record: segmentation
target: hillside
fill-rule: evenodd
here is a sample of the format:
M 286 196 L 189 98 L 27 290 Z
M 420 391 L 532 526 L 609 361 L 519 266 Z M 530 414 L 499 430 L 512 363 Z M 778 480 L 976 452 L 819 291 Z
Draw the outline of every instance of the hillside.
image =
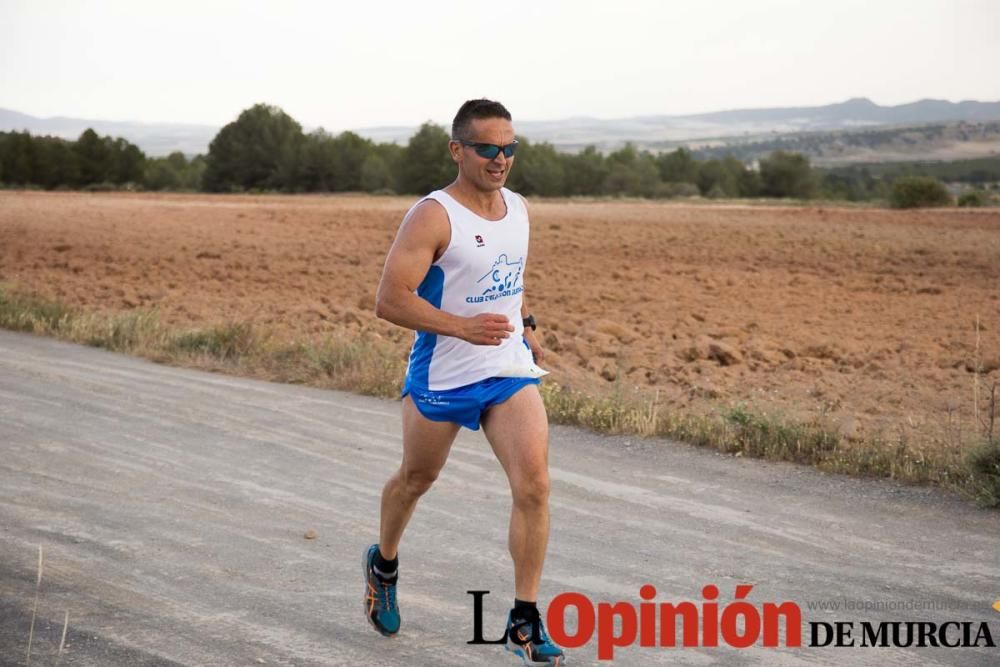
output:
M 776 150 L 796 152 L 809 156 L 814 165 L 827 166 L 861 163 L 917 161 L 948 161 L 1000 156 L 1000 120 L 979 123 L 960 122 L 948 124 L 938 123 L 903 127 L 799 133 L 771 136 L 685 142 L 665 142 L 648 146 L 653 150 L 668 150 L 679 145 L 687 145 L 698 158 L 713 158 L 731 155 L 748 162 L 765 156 Z
M 1000 121 L 1000 102 L 925 100 L 894 106 L 881 106 L 865 98 L 855 98 L 840 103 L 814 107 L 791 107 L 733 110 L 682 116 L 659 115 L 612 119 L 581 117 L 542 121 L 516 119 L 518 132 L 534 141 L 552 143 L 558 150 L 574 152 L 590 144 L 606 151 L 615 149 L 628 142 L 653 150 L 667 150 L 683 145 L 705 151 L 735 151 L 752 158 L 770 146 L 790 150 L 801 150 L 822 163 L 923 159 L 955 159 L 993 155 L 1000 147 L 997 128 Z M 102 134 L 125 137 L 153 157 L 179 151 L 189 155 L 204 153 L 219 128 L 211 125 L 129 122 L 61 117 L 42 118 L 0 108 L 0 131 L 25 130 L 37 134 L 74 138 L 89 126 Z M 356 132 L 375 141 L 405 143 L 417 128 L 413 126 L 357 128 Z

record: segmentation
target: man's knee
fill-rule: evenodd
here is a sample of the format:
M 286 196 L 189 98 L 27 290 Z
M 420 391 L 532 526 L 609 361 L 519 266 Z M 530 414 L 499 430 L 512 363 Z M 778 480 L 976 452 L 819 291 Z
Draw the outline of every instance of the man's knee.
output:
M 543 506 L 547 504 L 550 490 L 550 480 L 546 469 L 542 469 L 519 476 L 512 486 L 513 501 L 520 506 L 530 508 Z
M 407 495 L 418 497 L 426 493 L 437 479 L 439 471 L 433 470 L 408 470 L 404 468 L 400 474 L 400 480 Z

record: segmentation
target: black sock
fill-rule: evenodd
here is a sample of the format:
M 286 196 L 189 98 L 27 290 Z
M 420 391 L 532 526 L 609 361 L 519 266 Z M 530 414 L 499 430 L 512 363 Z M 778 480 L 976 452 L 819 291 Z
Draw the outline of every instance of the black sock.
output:
M 539 633 L 540 614 L 537 608 L 536 602 L 531 602 L 522 600 L 515 598 L 514 607 L 511 614 L 512 622 L 514 628 L 522 628 L 518 633 L 524 633 L 523 627 L 527 625 L 531 627 L 530 634 L 532 642 L 536 643 L 540 642 Z
M 513 611 L 512 615 L 515 619 L 525 621 L 532 621 L 540 617 L 536 602 L 532 601 L 526 601 L 515 598 Z
M 398 556 L 390 560 L 385 559 L 379 548 L 375 555 L 373 565 L 376 576 L 387 582 L 391 582 L 397 578 L 398 562 Z

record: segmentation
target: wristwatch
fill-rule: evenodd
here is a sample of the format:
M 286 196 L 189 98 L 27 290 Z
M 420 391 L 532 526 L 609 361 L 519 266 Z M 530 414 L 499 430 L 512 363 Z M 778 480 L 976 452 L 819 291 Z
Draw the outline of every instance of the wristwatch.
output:
M 530 327 L 533 331 L 537 329 L 536 321 L 533 315 L 529 314 L 527 317 L 523 318 L 523 327 L 526 328 Z

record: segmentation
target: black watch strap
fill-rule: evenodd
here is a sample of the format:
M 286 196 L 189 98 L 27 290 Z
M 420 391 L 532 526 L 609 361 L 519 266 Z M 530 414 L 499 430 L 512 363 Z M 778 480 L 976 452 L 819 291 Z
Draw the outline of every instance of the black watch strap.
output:
M 537 329 L 536 321 L 533 315 L 529 314 L 527 317 L 523 318 L 523 327 L 528 328 L 530 327 L 533 331 Z

